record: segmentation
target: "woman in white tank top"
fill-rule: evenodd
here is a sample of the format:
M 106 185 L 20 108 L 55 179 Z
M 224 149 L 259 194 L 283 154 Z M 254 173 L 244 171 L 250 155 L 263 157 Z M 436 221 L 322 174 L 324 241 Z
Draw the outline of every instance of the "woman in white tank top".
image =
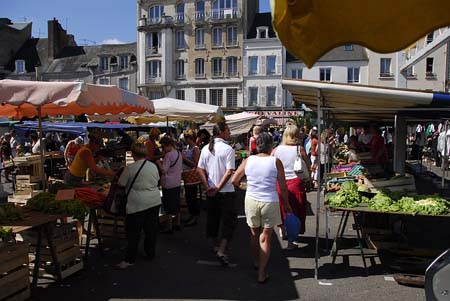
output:
M 287 187 L 289 193 L 288 198 L 284 198 L 279 187 L 277 185 L 277 189 L 280 200 L 280 209 L 284 223 L 285 217 L 283 207 L 287 204 L 289 204 L 293 212 L 301 221 L 301 228 L 299 233 L 303 234 L 305 230 L 305 224 L 307 203 L 306 196 L 306 182 L 299 178 L 294 171 L 294 163 L 299 152 L 302 156 L 303 160 L 307 163 L 309 170 L 309 160 L 303 147 L 299 144 L 300 130 L 294 125 L 288 125 L 283 135 L 282 145 L 279 146 L 273 151 L 272 155 L 277 158 L 283 163 Z M 286 235 L 284 224 L 280 224 L 280 236 L 285 237 Z M 293 242 L 288 242 L 288 249 L 293 249 L 297 247 Z
M 277 181 L 279 185 L 281 193 L 287 199 L 288 193 L 286 185 L 283 166 L 280 160 L 270 156 L 272 149 L 272 137 L 266 133 L 262 133 L 256 138 L 257 151 L 258 155 L 252 155 L 241 164 L 234 175 L 232 181 L 235 186 L 239 187 L 241 178 L 246 174 L 247 180 L 247 187 L 245 201 L 245 210 L 247 222 L 250 228 L 252 253 L 254 261 L 255 268 L 258 268 L 258 283 L 264 283 L 268 280 L 267 265 L 270 255 L 271 237 L 274 227 L 281 223 L 278 195 L 276 191 Z M 289 204 L 284 208 L 288 212 L 292 212 Z

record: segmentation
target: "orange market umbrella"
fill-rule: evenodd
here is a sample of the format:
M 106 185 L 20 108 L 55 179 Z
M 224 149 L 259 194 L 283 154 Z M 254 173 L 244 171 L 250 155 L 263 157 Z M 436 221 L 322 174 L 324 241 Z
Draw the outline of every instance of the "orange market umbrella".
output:
M 450 0 L 363 0 L 322 0 L 318 1 L 310 0 L 271 0 L 273 24 L 280 40 L 287 49 L 310 67 L 324 54 L 338 46 L 346 44 L 358 44 L 369 48 L 376 52 L 383 53 L 394 52 L 405 48 L 435 29 L 450 25 Z
M 0 80 L 0 116 L 4 116 L 19 119 L 23 117 L 39 117 L 39 125 L 40 139 L 42 139 L 42 116 L 51 115 L 60 115 L 99 114 L 140 113 L 147 112 L 154 113 L 153 102 L 144 97 L 131 92 L 120 89 L 115 86 L 109 86 L 85 84 L 80 82 L 44 82 L 12 80 Z M 41 170 L 43 185 L 45 188 L 45 181 L 43 167 L 42 163 Z M 43 148 L 41 148 L 41 160 L 43 163 Z
M 18 119 L 25 117 L 34 117 L 39 115 L 39 108 L 42 116 L 51 115 L 70 115 L 91 114 L 98 114 L 141 113 L 145 112 L 154 113 L 154 107 L 152 102 L 146 98 L 132 92 L 120 89 L 115 86 L 110 86 L 86 84 L 79 82 L 45 82 L 10 80 L 0 80 L 0 115 Z

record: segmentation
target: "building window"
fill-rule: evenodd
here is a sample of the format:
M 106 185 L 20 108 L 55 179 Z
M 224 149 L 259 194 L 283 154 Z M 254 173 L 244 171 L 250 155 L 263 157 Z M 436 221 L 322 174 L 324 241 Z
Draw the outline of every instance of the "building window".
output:
M 176 34 L 176 49 L 184 49 L 185 47 L 184 31 L 177 31 Z
M 344 50 L 347 51 L 353 51 L 353 45 L 351 44 L 346 44 L 348 45 L 344 45 Z
M 416 76 L 415 70 L 414 66 L 410 65 L 412 66 L 408 66 L 406 70 L 407 79 L 408 78 L 415 78 Z
M 102 85 L 109 85 L 110 81 L 109 83 L 109 78 L 100 78 L 99 80 L 99 84 Z
M 158 54 L 158 50 L 161 46 L 161 33 L 155 32 L 151 33 L 148 33 L 146 36 L 147 49 L 146 50 L 146 55 L 149 55 Z
M 164 6 L 160 5 L 156 5 L 149 8 L 149 10 L 148 17 L 149 15 L 148 21 L 150 24 L 159 23 L 164 12 Z
M 350 83 L 359 83 L 359 78 L 360 68 L 350 68 L 349 66 L 348 71 L 348 77 L 347 82 Z
M 129 67 L 129 57 L 124 55 L 122 56 L 120 56 L 119 62 L 120 66 L 119 64 L 120 69 L 128 69 Z
M 258 88 L 256 87 L 250 87 L 249 90 L 248 105 L 251 106 L 256 106 L 258 103 Z
M 201 103 L 206 104 L 206 89 L 196 89 L 195 92 L 195 99 L 197 103 Z
M 212 58 L 211 62 L 211 66 L 212 70 L 211 70 L 213 78 L 214 77 L 221 77 L 223 76 L 222 69 L 222 58 Z
M 101 57 L 100 60 L 100 70 L 105 71 L 109 69 L 109 58 L 107 57 Z
M 223 47 L 222 32 L 222 28 L 216 27 L 217 28 L 213 28 L 212 33 L 212 47 Z
M 123 89 L 124 90 L 129 90 L 128 82 L 128 78 L 126 77 L 122 78 L 119 78 L 119 88 Z
M 435 76 L 434 71 L 434 58 L 430 57 L 426 58 L 426 77 L 433 77 Z
M 392 77 L 391 68 L 391 59 L 389 58 L 381 58 L 380 61 L 380 77 Z
M 210 89 L 210 103 L 211 105 L 222 106 L 223 96 L 223 90 L 221 89 Z
M 203 49 L 205 48 L 204 35 L 204 29 L 202 28 L 197 28 L 195 32 L 195 48 L 198 49 Z
M 275 106 L 276 102 L 276 87 L 267 87 L 267 106 Z
M 156 79 L 161 78 L 161 61 L 159 60 L 154 60 L 152 61 L 148 61 L 147 64 L 147 78 L 150 79 Z
M 185 100 L 185 90 L 176 90 L 176 99 L 183 100 Z
M 21 73 L 25 73 L 26 71 L 25 64 L 25 60 L 16 60 L 15 63 L 15 73 L 19 74 Z
M 433 32 L 429 34 L 428 34 L 426 39 L 426 43 L 427 45 L 431 43 L 432 41 L 433 43 L 434 37 L 434 32 Z
M 164 93 L 161 91 L 150 91 L 148 95 L 148 98 L 152 100 L 153 99 L 159 99 L 164 97 Z
M 257 37 L 255 38 L 260 39 L 264 39 L 268 38 L 268 27 L 258 27 L 257 30 Z
M 176 13 L 175 22 L 178 23 L 184 23 L 185 11 L 184 13 L 185 8 L 184 7 L 184 3 L 179 3 L 176 7 Z
M 331 68 L 320 68 L 320 81 L 329 81 L 327 82 L 331 81 Z
M 203 1 L 197 1 L 196 3 L 196 7 L 195 20 L 198 21 L 204 21 L 205 19 L 205 2 Z
M 231 26 L 227 28 L 227 46 L 238 46 L 237 29 L 237 27 L 235 26 Z
M 204 60 L 205 59 L 199 58 L 195 60 L 195 77 L 198 78 L 205 78 Z
M 185 77 L 185 64 L 184 60 L 181 59 L 176 61 L 176 78 L 179 79 L 184 79 Z
M 227 17 L 231 17 L 236 16 L 237 12 L 237 0 L 214 0 L 212 3 L 212 12 L 211 17 L 214 19 L 223 19 Z
M 302 79 L 302 69 L 300 68 L 298 69 L 292 69 L 291 72 L 291 78 L 296 79 Z
M 235 89 L 226 89 L 226 106 L 229 107 L 237 107 L 237 98 L 238 90 L 234 88 Z
M 272 75 L 276 73 L 276 56 L 272 56 L 274 55 L 270 56 L 267 56 L 266 59 L 266 74 L 268 75 Z
M 258 74 L 258 57 L 256 56 L 252 56 L 250 57 L 249 58 L 249 75 L 254 75 Z
M 227 73 L 228 77 L 233 77 L 238 76 L 237 65 L 237 57 L 228 57 L 227 60 Z

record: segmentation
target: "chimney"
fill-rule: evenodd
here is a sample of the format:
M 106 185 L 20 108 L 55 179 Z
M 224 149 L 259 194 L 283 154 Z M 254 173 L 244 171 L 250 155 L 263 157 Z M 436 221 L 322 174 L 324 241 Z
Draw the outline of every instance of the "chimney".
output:
M 74 41 L 72 35 L 72 39 L 67 33 L 61 26 L 56 18 L 52 18 L 54 19 L 48 21 L 48 59 L 57 59 L 64 47 L 68 46 L 72 46 Z

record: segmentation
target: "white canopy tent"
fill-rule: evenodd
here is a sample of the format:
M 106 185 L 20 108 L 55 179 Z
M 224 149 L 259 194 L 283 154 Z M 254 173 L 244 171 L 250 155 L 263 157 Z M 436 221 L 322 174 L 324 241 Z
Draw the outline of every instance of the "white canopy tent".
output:
M 88 115 L 89 120 L 96 121 L 115 120 L 126 119 L 130 122 L 138 124 L 144 124 L 163 121 L 167 122 L 172 121 L 189 121 L 200 122 L 215 121 L 223 119 L 223 112 L 219 106 L 205 104 L 165 97 L 165 98 L 152 100 L 155 109 L 153 114 L 146 113 L 142 114 L 129 114 L 107 115 Z
M 260 116 L 256 114 L 246 113 L 248 112 L 244 112 L 225 116 L 225 120 L 230 129 L 231 135 L 236 136 L 243 134 L 248 133 L 255 123 L 259 120 Z M 211 133 L 215 123 L 210 122 L 201 126 L 201 128 L 207 129 Z
M 405 116 L 423 117 L 427 116 L 447 116 L 450 112 L 450 94 L 424 91 L 357 85 L 329 83 L 303 80 L 283 80 L 282 85 L 292 94 L 294 99 L 303 103 L 317 112 L 319 138 L 322 130 L 324 113 L 336 120 L 349 121 L 391 120 L 395 122 L 394 143 L 395 147 L 394 158 L 394 168 L 400 171 L 404 170 L 406 146 L 406 125 Z M 319 254 L 320 194 L 318 191 L 316 206 L 316 236 L 315 275 L 318 279 Z M 317 182 L 321 183 L 320 172 L 320 155 L 319 157 Z M 317 152 L 321 153 L 321 144 L 319 143 Z

